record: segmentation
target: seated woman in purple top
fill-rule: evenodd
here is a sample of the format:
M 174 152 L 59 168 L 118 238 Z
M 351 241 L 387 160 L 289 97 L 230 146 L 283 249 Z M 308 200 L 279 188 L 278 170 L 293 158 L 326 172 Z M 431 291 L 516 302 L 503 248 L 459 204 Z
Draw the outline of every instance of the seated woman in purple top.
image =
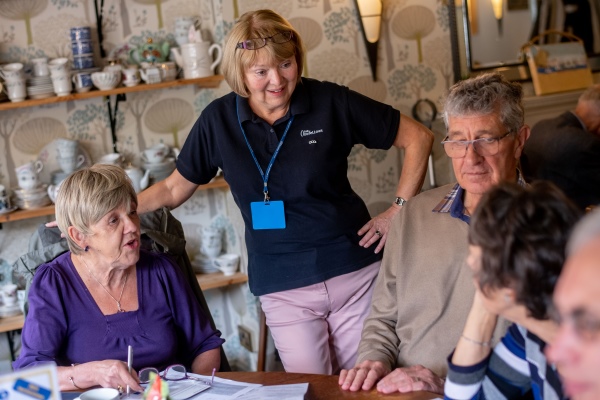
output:
M 134 390 L 141 390 L 136 370 L 146 367 L 155 367 L 161 370 L 173 364 L 183 364 L 190 372 L 207 374 L 220 365 L 220 332 L 213 330 L 199 303 L 178 267 L 166 255 L 140 252 L 140 220 L 136 212 L 137 204 L 136 194 L 123 170 L 115 166 L 99 164 L 74 173 L 63 182 L 57 198 L 56 211 L 58 226 L 67 239 L 70 251 L 39 267 L 33 280 L 29 295 L 29 311 L 23 328 L 21 354 L 14 364 L 15 369 L 50 362 L 57 363 L 61 390 L 74 390 L 96 386 L 111 387 L 121 389 L 128 385 Z M 129 344 L 134 350 L 133 369 L 129 374 L 126 363 Z

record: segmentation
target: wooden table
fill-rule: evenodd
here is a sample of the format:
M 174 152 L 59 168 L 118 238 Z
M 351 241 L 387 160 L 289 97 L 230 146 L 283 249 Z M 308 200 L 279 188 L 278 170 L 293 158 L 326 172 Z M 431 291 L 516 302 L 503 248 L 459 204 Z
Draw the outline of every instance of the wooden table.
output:
M 244 382 L 261 384 L 266 386 L 271 385 L 277 385 L 301 383 L 309 383 L 309 387 L 306 399 L 315 400 L 348 399 L 386 399 L 409 400 L 428 400 L 443 397 L 430 392 L 417 392 L 405 394 L 380 394 L 375 390 L 369 391 L 351 392 L 341 390 L 338 384 L 338 376 L 334 375 L 321 375 L 278 372 L 222 372 L 216 374 L 219 378 L 229 379 Z

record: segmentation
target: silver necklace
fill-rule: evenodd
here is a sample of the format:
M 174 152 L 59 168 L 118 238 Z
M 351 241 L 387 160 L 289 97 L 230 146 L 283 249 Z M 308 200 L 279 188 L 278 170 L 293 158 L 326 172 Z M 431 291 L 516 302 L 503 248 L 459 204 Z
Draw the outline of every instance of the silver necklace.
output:
M 126 311 L 122 309 L 121 305 L 121 301 L 124 291 L 125 286 L 128 278 L 129 272 L 128 270 L 126 274 L 123 285 L 121 289 L 120 295 L 118 301 L 107 289 L 94 275 L 89 268 L 87 264 L 83 258 L 79 256 L 79 258 L 85 266 L 88 271 L 90 275 L 117 304 L 118 312 L 122 313 Z

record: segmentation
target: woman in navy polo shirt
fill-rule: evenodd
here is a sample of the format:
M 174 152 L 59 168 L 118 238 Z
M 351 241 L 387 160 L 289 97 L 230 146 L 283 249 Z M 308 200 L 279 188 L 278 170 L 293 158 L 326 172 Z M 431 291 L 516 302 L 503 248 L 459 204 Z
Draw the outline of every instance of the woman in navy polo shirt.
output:
M 371 294 L 391 218 L 400 211 L 404 202 L 420 191 L 433 141 L 433 134 L 423 126 L 403 115 L 397 110 L 338 85 L 301 77 L 305 54 L 301 38 L 288 21 L 269 9 L 245 13 L 233 28 L 225 45 L 222 71 L 233 92 L 209 104 L 194 125 L 183 147 L 173 174 L 140 194 L 138 210 L 143 213 L 164 206 L 177 207 L 191 197 L 198 185 L 208 183 L 221 167 L 245 222 L 251 292 L 258 296 L 286 371 L 329 374 L 354 366 L 363 321 L 369 310 Z M 364 203 L 352 189 L 347 177 L 347 157 L 356 143 L 374 149 L 389 149 L 392 145 L 405 150 L 405 160 L 395 199 L 391 199 L 389 209 L 372 219 Z

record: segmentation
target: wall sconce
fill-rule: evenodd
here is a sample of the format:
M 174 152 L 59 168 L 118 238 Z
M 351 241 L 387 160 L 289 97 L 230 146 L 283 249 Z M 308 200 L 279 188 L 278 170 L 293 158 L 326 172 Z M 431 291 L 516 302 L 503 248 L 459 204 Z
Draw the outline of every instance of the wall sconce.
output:
M 491 0 L 493 12 L 498 24 L 498 32 L 501 37 L 502 35 L 502 25 L 503 13 L 504 1 L 502 0 Z
M 354 0 L 359 14 L 361 26 L 372 73 L 373 81 L 376 81 L 377 53 L 378 49 L 378 43 L 380 36 L 382 18 L 383 4 L 381 0 Z

